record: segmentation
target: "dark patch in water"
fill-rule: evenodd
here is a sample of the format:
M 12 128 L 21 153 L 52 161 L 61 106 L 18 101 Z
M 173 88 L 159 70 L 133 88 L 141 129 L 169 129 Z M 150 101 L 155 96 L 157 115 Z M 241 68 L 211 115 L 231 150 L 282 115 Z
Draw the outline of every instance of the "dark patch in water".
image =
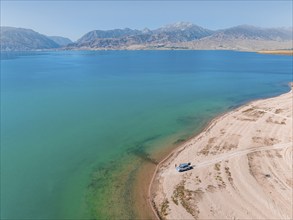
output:
M 140 158 L 144 161 L 154 164 L 156 164 L 157 166 L 158 162 L 158 161 L 152 158 L 151 158 L 150 154 L 146 153 L 144 149 L 144 146 L 141 145 L 139 146 L 134 149 L 128 152 Z
M 129 219 L 134 219 L 135 217 L 134 209 L 133 208 L 135 203 L 134 198 L 129 195 L 133 195 L 133 191 L 134 187 L 135 176 L 137 173 L 138 166 L 132 170 L 131 171 L 128 176 L 123 192 L 124 206 L 127 211 L 128 215 L 129 215 Z
M 111 171 L 115 170 L 115 165 L 110 164 L 108 165 L 102 165 L 99 167 L 95 168 L 93 173 L 89 184 L 88 183 L 88 188 L 95 189 L 99 187 L 105 187 L 106 185 L 105 181 L 105 177 L 109 177 L 110 178 Z
M 201 118 L 197 116 L 180 116 L 182 117 L 178 117 L 176 121 L 177 121 L 177 123 L 185 125 L 192 125 L 200 122 L 201 120 Z
M 136 147 L 129 148 L 127 151 L 128 154 L 131 154 L 137 157 L 138 157 L 144 161 L 147 162 L 154 164 L 158 164 L 158 161 L 151 157 L 149 153 L 146 152 L 147 145 L 146 144 L 151 141 L 158 139 L 161 135 L 156 135 L 149 137 L 139 142 L 134 146 Z
M 172 143 L 176 145 L 182 143 L 186 141 L 186 139 L 184 138 L 180 138 L 178 139 L 174 142 Z
M 105 216 L 107 217 L 106 219 L 129 219 L 134 218 L 133 207 L 133 199 L 131 195 L 131 190 L 133 186 L 131 182 L 134 180 L 134 175 L 131 170 L 131 172 L 125 172 L 125 168 L 127 167 L 127 163 L 117 161 L 105 164 L 101 164 L 93 169 L 91 179 L 89 184 L 86 196 L 86 200 L 89 211 L 94 218 L 95 219 L 101 219 L 101 215 L 105 220 Z
M 143 145 L 147 143 L 148 142 L 158 139 L 161 135 L 156 135 L 146 138 L 140 142 L 138 143 L 141 145 Z

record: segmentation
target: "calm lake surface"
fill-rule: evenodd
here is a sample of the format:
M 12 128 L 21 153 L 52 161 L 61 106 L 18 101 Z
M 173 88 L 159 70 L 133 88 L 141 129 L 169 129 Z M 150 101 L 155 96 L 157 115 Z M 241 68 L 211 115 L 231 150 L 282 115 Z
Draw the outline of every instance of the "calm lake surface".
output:
M 65 52 L 1 53 L 1 218 L 10 219 L 45 219 L 118 218 L 134 218 L 136 214 L 132 207 L 135 202 L 132 192 L 133 180 L 140 166 L 145 163 L 155 163 L 151 156 L 158 150 L 174 147 L 174 143 L 179 142 L 195 134 L 213 117 L 232 108 L 254 99 L 275 96 L 290 90 L 286 83 L 292 80 L 292 57 L 228 51 L 107 51 L 87 52 L 83 51 Z

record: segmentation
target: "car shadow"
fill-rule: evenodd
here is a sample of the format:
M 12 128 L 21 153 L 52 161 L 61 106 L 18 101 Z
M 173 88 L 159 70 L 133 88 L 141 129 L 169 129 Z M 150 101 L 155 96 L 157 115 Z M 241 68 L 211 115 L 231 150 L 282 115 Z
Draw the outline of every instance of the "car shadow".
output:
M 179 171 L 182 173 L 183 172 L 187 172 L 193 169 L 193 166 L 190 166 L 188 170 Z

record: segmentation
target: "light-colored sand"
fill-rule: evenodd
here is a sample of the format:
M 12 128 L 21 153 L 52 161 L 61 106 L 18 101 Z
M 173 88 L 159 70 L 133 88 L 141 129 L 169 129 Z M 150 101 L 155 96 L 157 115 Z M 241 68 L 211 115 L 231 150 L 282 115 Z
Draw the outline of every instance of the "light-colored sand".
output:
M 270 54 L 285 55 L 289 55 L 293 56 L 293 50 L 261 50 L 263 51 L 258 51 L 258 53 L 265 54 Z
M 292 119 L 293 102 L 292 97 L 292 91 L 280 96 L 264 100 L 255 101 L 226 114 L 214 120 L 206 130 L 180 147 L 167 159 L 159 166 L 150 189 L 150 198 L 157 215 L 163 219 L 292 219 L 292 190 L 293 186 L 292 169 L 293 124 Z M 195 168 L 186 172 L 178 173 L 173 166 L 183 162 L 190 162 Z

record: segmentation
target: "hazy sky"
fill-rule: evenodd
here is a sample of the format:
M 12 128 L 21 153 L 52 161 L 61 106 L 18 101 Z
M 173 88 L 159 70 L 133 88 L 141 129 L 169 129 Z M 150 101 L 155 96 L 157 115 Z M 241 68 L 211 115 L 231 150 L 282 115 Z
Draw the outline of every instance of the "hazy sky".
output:
M 19 27 L 30 28 L 45 35 L 56 35 L 68 37 L 75 41 L 88 31 L 99 29 L 103 30 L 117 28 L 124 28 L 126 27 L 140 29 L 147 27 L 151 29 L 157 28 L 163 25 L 180 21 L 187 21 L 211 29 L 216 29 L 225 28 L 241 24 L 248 24 L 265 27 L 292 27 L 292 0 L 283 0 L 270 1 L 266 0 L 258 1 L 223 1 L 219 0 L 211 1 L 51 1 L 17 1 L 1 0 L 1 25 Z

